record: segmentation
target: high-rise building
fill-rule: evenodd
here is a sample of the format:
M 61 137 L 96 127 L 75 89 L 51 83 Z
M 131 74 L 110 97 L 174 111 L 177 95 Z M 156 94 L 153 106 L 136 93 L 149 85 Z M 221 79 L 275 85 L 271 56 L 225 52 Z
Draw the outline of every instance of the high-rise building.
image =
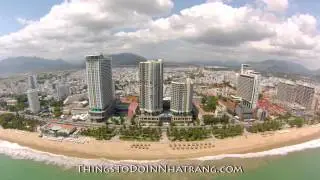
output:
M 112 94 L 114 100 L 115 98 L 115 83 L 113 79 L 112 84 Z
M 157 60 L 151 60 L 144 62 L 140 62 L 139 65 L 139 85 L 140 91 L 139 102 L 139 106 L 142 113 L 146 112 L 149 113 L 161 113 L 163 110 L 163 63 L 161 59 Z
M 252 70 L 244 70 L 244 67 L 248 67 L 250 66 L 246 64 L 241 66 L 241 73 L 239 74 L 237 74 L 237 95 L 241 97 L 242 99 L 242 104 L 246 107 L 252 109 L 256 108 L 258 101 L 259 97 L 260 79 L 260 73 L 256 72 L 255 72 Z
M 36 75 L 29 75 L 28 78 L 28 89 L 36 89 L 37 87 L 37 79 Z
M 288 81 L 282 81 L 284 82 L 279 82 L 277 86 L 277 99 L 282 102 L 287 103 L 294 103 L 296 98 L 296 84 L 294 82 Z
M 301 84 L 301 83 L 296 85 L 296 93 L 295 102 L 301 105 L 307 109 L 309 110 L 312 109 L 312 105 L 314 97 L 315 91 L 314 87 L 309 86 L 306 84 Z
M 38 93 L 36 90 L 30 89 L 27 92 L 27 96 L 30 110 L 31 112 L 36 114 L 37 113 L 40 111 L 40 104 L 39 100 Z
M 62 100 L 66 98 L 70 95 L 70 89 L 69 85 L 65 84 L 60 84 L 56 86 L 57 95 L 57 99 L 60 100 Z
M 192 83 L 190 78 L 186 78 L 188 79 L 184 82 L 172 82 L 171 85 L 171 91 L 170 110 L 173 112 L 181 114 L 185 113 L 189 113 L 192 111 L 192 107 L 193 87 L 193 83 Z
M 248 69 L 250 72 L 251 66 L 248 64 L 241 64 L 241 67 L 240 74 L 247 74 Z
M 297 83 L 289 81 L 286 81 L 278 83 L 277 88 L 277 100 L 278 100 L 284 105 L 293 105 L 296 103 L 304 107 L 305 109 L 310 110 L 312 109 L 315 91 L 314 87 L 312 87 L 304 83 Z
M 89 102 L 89 106 L 90 110 L 89 109 L 90 119 L 100 121 L 104 120 L 113 103 L 112 72 L 111 61 L 111 57 L 105 57 L 102 55 L 93 55 L 89 56 L 86 56 L 86 68 L 88 91 Z

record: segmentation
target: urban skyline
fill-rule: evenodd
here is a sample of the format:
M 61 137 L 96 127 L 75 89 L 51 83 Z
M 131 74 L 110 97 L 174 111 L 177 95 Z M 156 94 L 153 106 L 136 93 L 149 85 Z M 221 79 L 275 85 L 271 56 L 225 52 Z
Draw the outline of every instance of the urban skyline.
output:
M 70 180 L 137 179 L 203 179 L 266 180 L 319 179 L 320 123 L 320 41 L 319 13 L 320 2 L 312 0 L 114 0 L 63 0 L 31 1 L 14 0 L 0 2 L 0 180 L 66 179 Z

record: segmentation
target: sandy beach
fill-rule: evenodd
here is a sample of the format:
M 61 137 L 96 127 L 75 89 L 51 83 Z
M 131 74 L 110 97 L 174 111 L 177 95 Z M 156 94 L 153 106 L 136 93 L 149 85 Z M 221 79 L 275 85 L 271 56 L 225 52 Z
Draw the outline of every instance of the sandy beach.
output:
M 182 159 L 216 155 L 223 154 L 237 154 L 262 151 L 285 146 L 297 144 L 310 140 L 320 138 L 320 126 L 310 126 L 297 129 L 293 128 L 287 130 L 277 131 L 272 133 L 260 134 L 253 134 L 220 140 L 215 140 L 214 143 L 215 147 L 187 150 L 173 150 L 169 145 L 169 143 L 159 142 L 142 142 L 150 145 L 149 149 L 139 149 L 131 148 L 131 145 L 138 142 L 126 141 L 100 141 L 90 138 L 88 142 L 83 144 L 78 144 L 66 141 L 60 142 L 50 140 L 38 137 L 38 133 L 33 133 L 8 129 L 0 129 L 0 139 L 12 142 L 38 150 L 58 154 L 75 157 L 86 158 L 102 158 L 116 160 L 145 160 L 168 159 Z M 199 141 L 202 143 L 209 142 L 213 143 L 213 141 Z

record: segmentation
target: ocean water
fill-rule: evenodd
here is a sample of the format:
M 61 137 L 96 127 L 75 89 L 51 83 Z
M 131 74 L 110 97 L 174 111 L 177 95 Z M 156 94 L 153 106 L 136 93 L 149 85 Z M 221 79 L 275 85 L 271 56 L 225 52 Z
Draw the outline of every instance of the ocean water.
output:
M 36 151 L 16 144 L 4 141 L 0 141 L 0 180 L 87 180 L 120 179 L 187 179 L 195 179 L 242 180 L 248 180 L 263 179 L 270 180 L 302 180 L 300 179 L 316 180 L 320 180 L 320 140 L 314 140 L 297 145 L 274 149 L 273 150 L 256 153 L 214 156 L 198 158 L 195 160 L 214 165 L 227 163 L 228 164 L 243 165 L 244 173 L 229 175 L 197 174 L 182 174 L 178 173 L 170 174 L 157 174 L 153 173 L 147 174 L 141 174 L 137 173 L 131 174 L 81 174 L 71 167 L 80 164 L 110 164 L 151 163 L 158 163 L 162 161 L 133 161 L 135 162 L 128 161 L 88 160 L 55 155 L 48 153 Z

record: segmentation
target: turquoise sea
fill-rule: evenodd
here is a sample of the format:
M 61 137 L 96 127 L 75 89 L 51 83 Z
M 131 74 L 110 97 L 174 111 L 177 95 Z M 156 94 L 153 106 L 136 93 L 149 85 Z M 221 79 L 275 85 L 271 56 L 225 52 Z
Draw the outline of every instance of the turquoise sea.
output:
M 76 170 L 46 163 L 45 161 L 41 162 L 37 162 L 33 160 L 19 159 L 13 158 L 12 154 L 8 156 L 0 153 L 0 180 L 82 180 L 129 179 L 157 179 L 165 179 L 197 179 L 195 180 L 204 179 L 233 180 L 301 180 L 305 179 L 312 180 L 320 180 L 320 148 L 316 148 L 297 152 L 292 152 L 287 155 L 281 155 L 260 157 L 248 158 L 226 158 L 221 160 L 211 161 L 204 162 L 213 165 L 226 164 L 242 165 L 245 173 L 229 175 L 195 174 L 182 174 L 178 173 L 170 174 L 141 174 L 137 173 L 133 174 L 81 174 Z

